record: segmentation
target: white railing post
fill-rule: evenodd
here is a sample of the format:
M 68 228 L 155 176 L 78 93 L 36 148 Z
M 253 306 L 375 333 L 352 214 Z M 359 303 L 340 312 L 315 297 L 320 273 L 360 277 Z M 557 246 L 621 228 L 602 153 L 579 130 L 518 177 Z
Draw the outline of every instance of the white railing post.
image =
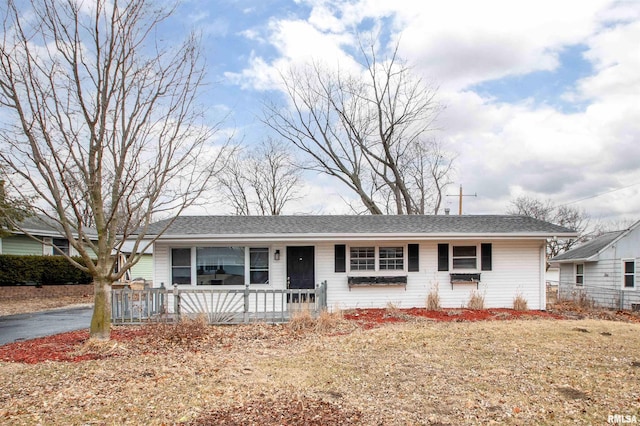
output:
M 250 304 L 249 289 L 249 285 L 248 282 L 245 286 L 243 298 L 244 309 L 243 312 L 243 319 L 244 323 L 248 323 L 249 321 L 249 312 Z
M 174 313 L 176 316 L 179 321 L 180 315 L 180 296 L 178 290 L 178 284 L 174 283 L 173 287 L 174 305 Z

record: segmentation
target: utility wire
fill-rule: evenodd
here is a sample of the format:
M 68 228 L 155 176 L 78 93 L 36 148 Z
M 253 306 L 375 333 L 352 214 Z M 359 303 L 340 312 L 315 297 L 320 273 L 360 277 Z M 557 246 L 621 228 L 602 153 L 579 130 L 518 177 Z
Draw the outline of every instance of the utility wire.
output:
M 637 182 L 632 184 L 619 188 L 586 197 L 559 205 L 558 207 L 560 207 L 569 205 L 573 204 L 586 200 L 594 198 L 611 193 L 629 188 L 637 185 L 640 184 L 640 182 Z

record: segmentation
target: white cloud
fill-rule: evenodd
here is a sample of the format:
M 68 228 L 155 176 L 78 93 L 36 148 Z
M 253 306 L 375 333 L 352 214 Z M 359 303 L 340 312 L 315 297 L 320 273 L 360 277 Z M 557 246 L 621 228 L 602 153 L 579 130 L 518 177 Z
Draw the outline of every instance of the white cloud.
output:
M 400 38 L 400 54 L 427 80 L 440 84 L 440 99 L 448 106 L 436 124 L 442 128 L 441 136 L 458 154 L 456 192 L 458 183 L 479 196 L 466 202 L 468 213 L 504 213 L 510 199 L 517 195 L 528 194 L 563 203 L 602 193 L 606 194 L 576 203 L 600 216 L 640 215 L 640 201 L 630 200 L 628 196 L 639 193 L 639 187 L 609 192 L 640 180 L 640 143 L 639 105 L 640 85 L 640 3 L 596 0 L 578 2 L 550 0 L 536 2 L 482 1 L 416 2 L 412 0 L 383 1 L 369 0 L 346 2 L 317 0 L 304 2 L 313 9 L 309 16 L 296 19 L 274 19 L 262 37 L 277 50 L 277 57 L 268 59 L 255 53 L 245 71 L 231 75 L 244 89 L 277 90 L 278 69 L 286 70 L 290 65 L 323 58 L 330 64 L 352 61 L 346 52 L 355 45 L 352 29 L 367 19 L 387 31 L 385 40 L 391 43 Z M 563 99 L 578 102 L 582 109 L 567 112 L 539 102 L 500 103 L 470 90 L 474 84 L 507 76 L 523 75 L 536 71 L 557 69 L 562 50 L 575 45 L 585 46 L 584 58 L 593 65 L 593 73 L 579 81 Z M 330 198 L 321 186 L 311 183 L 312 192 Z M 337 206 L 342 200 L 333 198 Z

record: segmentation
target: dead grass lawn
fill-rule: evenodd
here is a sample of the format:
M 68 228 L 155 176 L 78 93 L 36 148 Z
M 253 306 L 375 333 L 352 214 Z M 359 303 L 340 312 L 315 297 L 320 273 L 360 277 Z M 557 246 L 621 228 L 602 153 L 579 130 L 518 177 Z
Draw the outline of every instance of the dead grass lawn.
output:
M 640 324 L 597 320 L 529 320 L 443 323 L 424 321 L 385 325 L 367 331 L 341 319 L 334 329 L 260 325 L 231 327 L 213 327 L 196 341 L 159 340 L 157 335 L 104 348 L 117 356 L 101 360 L 76 363 L 50 362 L 32 365 L 0 362 L 0 424 L 50 425 L 87 424 L 159 424 L 292 425 L 352 424 L 371 425 L 517 424 L 607 424 L 608 414 L 634 415 L 640 420 Z

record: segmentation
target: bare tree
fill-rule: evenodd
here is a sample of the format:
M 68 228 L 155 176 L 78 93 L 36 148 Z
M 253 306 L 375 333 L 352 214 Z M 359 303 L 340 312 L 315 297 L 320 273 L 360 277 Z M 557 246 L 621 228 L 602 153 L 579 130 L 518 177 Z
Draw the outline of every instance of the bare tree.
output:
M 297 197 L 300 183 L 301 171 L 294 163 L 292 154 L 286 145 L 282 142 L 269 138 L 253 149 L 238 150 L 225 171 L 218 176 L 218 182 L 234 210 L 235 214 L 244 215 L 280 215 L 286 205 Z
M 216 127 L 205 126 L 196 102 L 204 75 L 197 37 L 191 35 L 180 45 L 166 46 L 155 36 L 157 28 L 173 12 L 144 0 L 83 2 L 74 0 L 33 0 L 21 11 L 14 0 L 10 0 L 1 8 L 3 32 L 0 48 L 0 105 L 3 109 L 0 134 L 0 160 L 4 169 L 11 172 L 11 186 L 24 197 L 37 196 L 36 211 L 49 217 L 84 261 L 85 267 L 66 256 L 76 266 L 92 275 L 95 289 L 95 305 L 90 329 L 92 338 L 108 339 L 110 335 L 111 284 L 120 279 L 140 258 L 153 239 L 145 239 L 147 227 L 156 215 L 175 216 L 200 199 L 215 171 L 220 152 L 209 145 Z M 126 239 L 134 243 L 124 265 L 114 273 L 114 266 Z
M 441 150 L 432 151 L 435 146 L 426 138 L 442 106 L 435 100 L 436 91 L 411 73 L 411 69 L 397 57 L 397 47 L 386 60 L 380 61 L 372 44 L 370 48 L 361 47 L 363 73 L 356 75 L 339 70 L 331 71 L 316 62 L 301 69 L 291 69 L 282 75 L 282 83 L 290 105 L 282 107 L 273 103 L 265 105 L 265 123 L 308 156 L 310 160 L 308 168 L 337 178 L 355 193 L 369 213 L 421 214 L 439 210 L 438 197 L 433 198 L 433 191 L 440 192 L 448 182 L 447 177 L 453 158 L 436 158 L 445 152 Z
M 572 248 L 577 244 L 585 241 L 591 237 L 588 231 L 590 220 L 586 213 L 578 209 L 566 206 L 552 204 L 551 200 L 542 201 L 532 197 L 524 196 L 520 196 L 512 201 L 510 206 L 507 211 L 507 214 L 522 215 L 549 222 L 575 230 L 578 234 L 578 237 L 574 239 L 552 239 L 547 242 L 547 254 L 548 258 L 552 258 Z

